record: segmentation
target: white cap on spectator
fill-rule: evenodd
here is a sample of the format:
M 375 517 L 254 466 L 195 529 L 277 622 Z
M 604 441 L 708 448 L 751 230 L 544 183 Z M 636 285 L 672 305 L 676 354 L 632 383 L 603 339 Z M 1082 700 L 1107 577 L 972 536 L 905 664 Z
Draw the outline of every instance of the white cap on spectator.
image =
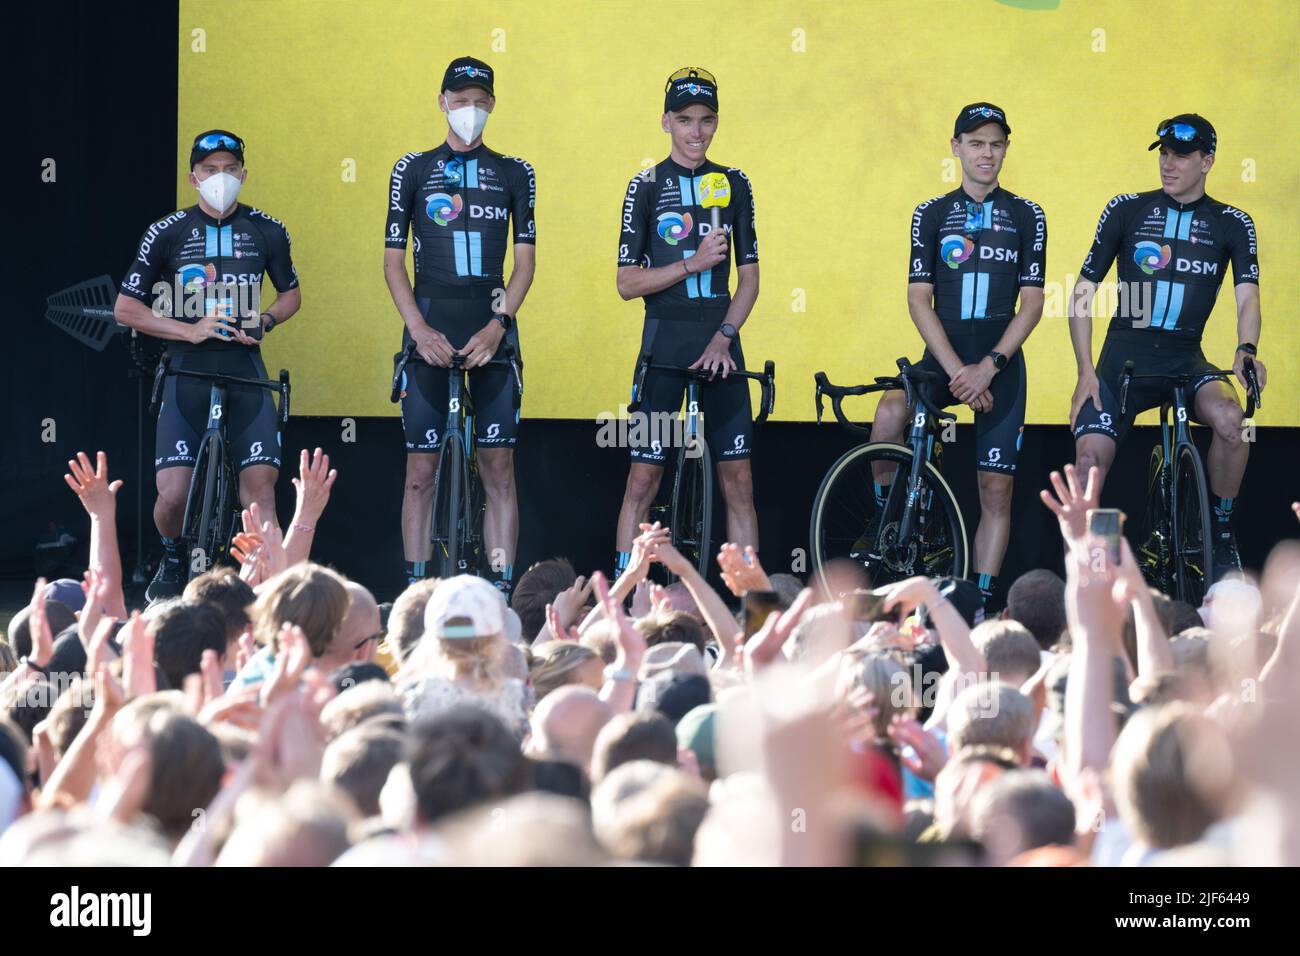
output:
M 504 633 L 502 600 L 496 588 L 483 579 L 468 575 L 460 575 L 442 581 L 435 589 L 427 605 L 424 619 L 426 633 L 440 639 L 471 639 Z M 462 618 L 468 620 L 468 624 L 447 625 L 447 621 Z

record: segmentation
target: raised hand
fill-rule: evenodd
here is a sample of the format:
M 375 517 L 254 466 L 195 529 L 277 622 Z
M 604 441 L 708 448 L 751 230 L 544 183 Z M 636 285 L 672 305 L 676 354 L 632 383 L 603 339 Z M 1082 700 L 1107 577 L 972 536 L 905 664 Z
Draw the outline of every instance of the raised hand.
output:
M 932 579 L 922 576 L 917 576 L 876 589 L 873 593 L 884 596 L 883 609 L 887 611 L 897 611 L 900 617 L 908 615 L 921 604 L 932 605 L 937 603 L 941 597 Z
M 330 467 L 330 457 L 317 447 L 309 458 L 306 448 L 301 451 L 299 476 L 292 479 L 297 493 L 297 502 L 294 518 L 295 523 L 302 522 L 313 526 L 324 511 L 338 472 Z
M 577 641 L 581 638 L 577 627 L 571 624 L 566 625 L 563 618 L 559 613 L 553 603 L 547 603 L 545 607 L 545 616 L 550 639 L 562 641 L 566 640 Z
M 804 614 L 812 605 L 812 589 L 804 588 L 787 611 L 770 613 L 763 625 L 739 650 L 743 656 L 746 671 L 751 677 L 761 669 L 771 664 L 780 654 L 783 647 Z
M 656 551 L 659 545 L 670 542 L 670 529 L 662 527 L 658 521 L 651 524 L 643 523 L 638 526 L 642 532 L 633 542 L 631 556 L 627 567 L 619 578 L 621 582 L 625 577 L 629 583 L 638 584 L 645 579 L 652 562 L 656 560 Z
M 69 471 L 63 479 L 78 497 L 88 514 L 93 518 L 111 520 L 115 513 L 116 493 L 124 485 L 121 479 L 109 482 L 107 475 L 107 458 L 103 450 L 96 454 L 96 463 L 93 468 L 88 457 L 84 452 L 78 452 L 75 459 L 67 461 Z
M 284 546 L 283 533 L 273 520 L 264 521 L 260 506 L 255 501 L 242 514 L 246 534 L 251 530 L 259 533 L 260 547 L 257 552 L 258 561 L 264 565 L 265 578 L 274 577 L 288 566 L 287 556 Z
M 558 593 L 549 607 L 553 607 L 555 613 L 562 628 L 566 630 L 578 619 L 578 615 L 586 601 L 591 589 L 590 582 L 583 576 L 579 575 L 570 587 Z M 563 637 L 560 633 L 556 631 L 556 638 Z
M 636 672 L 639 668 L 647 648 L 644 636 L 632 625 L 618 600 L 611 595 L 606 578 L 601 572 L 597 571 L 592 574 L 592 584 L 595 595 L 603 607 L 606 618 L 617 626 L 617 647 L 615 669 L 624 669 Z
M 45 590 L 47 583 L 44 578 L 38 578 L 30 604 L 29 629 L 31 640 L 31 650 L 28 658 L 35 664 L 43 668 L 48 664 L 53 654 L 53 636 L 50 630 L 45 609 Z
M 125 693 L 129 699 L 156 692 L 156 677 L 154 667 L 155 634 L 153 630 L 141 616 L 138 611 L 134 611 L 120 633 L 123 661 L 123 678 Z
M 942 745 L 935 736 L 925 730 L 916 719 L 898 713 L 893 717 L 887 730 L 890 739 L 898 746 L 900 760 L 914 775 L 933 782 L 947 761 L 947 755 Z
M 734 596 L 741 597 L 747 590 L 771 590 L 771 583 L 762 567 L 752 546 L 745 546 L 743 553 L 739 545 L 729 542 L 721 545 L 716 559 L 719 566 L 724 584 Z
M 1076 470 L 1072 464 L 1067 464 L 1064 469 L 1064 480 L 1059 472 L 1051 472 L 1050 479 L 1057 496 L 1045 489 L 1040 492 L 1040 499 L 1057 516 L 1063 538 L 1072 548 L 1077 546 L 1087 537 L 1087 511 L 1097 507 L 1100 493 L 1100 474 L 1095 465 L 1089 469 L 1085 486 L 1081 487 Z
M 272 676 L 263 683 L 261 699 L 263 707 L 269 707 L 275 700 L 296 690 L 311 660 L 311 652 L 306 636 L 300 627 L 286 622 L 282 626 L 278 638 L 278 649 Z

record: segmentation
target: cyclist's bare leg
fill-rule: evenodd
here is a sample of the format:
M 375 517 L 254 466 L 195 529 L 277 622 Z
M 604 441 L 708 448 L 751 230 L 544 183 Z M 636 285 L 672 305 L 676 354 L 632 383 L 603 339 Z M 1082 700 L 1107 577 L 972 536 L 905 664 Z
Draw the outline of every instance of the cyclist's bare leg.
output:
M 987 574 L 994 577 L 998 575 L 1008 545 L 1013 481 L 1009 475 L 980 471 L 977 475 L 981 508 L 981 515 L 974 542 L 974 565 L 977 575 Z
M 639 524 L 645 522 L 659 488 L 663 473 L 663 466 L 640 462 L 631 462 L 625 493 L 618 520 L 616 535 L 616 549 L 621 552 L 630 552 L 634 538 L 640 533 Z
M 1098 468 L 1098 477 L 1097 492 L 1099 496 L 1110 467 L 1113 463 L 1117 449 L 1116 442 L 1108 436 L 1100 433 L 1089 433 L 1077 438 L 1075 468 L 1081 482 L 1086 482 L 1089 469 L 1094 466 Z
M 154 520 L 160 534 L 170 539 L 181 535 L 184 516 L 184 511 L 193 469 L 186 467 L 173 467 L 156 471 L 156 485 L 158 494 L 154 507 Z
M 750 460 L 722 461 L 717 466 L 719 482 L 726 506 L 728 540 L 742 547 L 751 546 L 758 549 L 758 530 L 753 498 L 752 470 Z
M 275 506 L 275 486 L 278 476 L 278 469 L 269 465 L 252 465 L 239 472 L 239 490 L 241 503 L 244 508 L 249 508 L 254 502 L 258 505 L 263 521 L 269 521 L 279 527 Z
M 1195 395 L 1195 406 L 1198 419 L 1213 429 L 1213 436 L 1207 458 L 1207 477 L 1211 494 L 1223 498 L 1236 498 L 1247 465 L 1249 446 L 1242 436 L 1243 411 L 1233 387 L 1223 381 L 1212 381 L 1200 388 Z
M 870 438 L 871 442 L 902 442 L 907 424 L 907 410 L 905 394 L 902 390 L 891 390 L 883 393 L 872 422 Z M 872 463 L 873 476 L 876 483 L 883 486 L 891 483 L 897 470 L 897 463 L 876 461 Z
M 514 565 L 518 533 L 518 516 L 517 493 L 513 468 L 513 450 L 509 448 L 480 448 L 476 451 L 479 475 L 484 488 L 486 507 L 484 523 L 484 545 L 490 566 L 497 570 Z
M 430 538 L 432 502 L 439 453 L 408 453 L 402 508 L 402 530 L 404 558 L 407 562 L 429 561 L 432 556 L 432 544 Z

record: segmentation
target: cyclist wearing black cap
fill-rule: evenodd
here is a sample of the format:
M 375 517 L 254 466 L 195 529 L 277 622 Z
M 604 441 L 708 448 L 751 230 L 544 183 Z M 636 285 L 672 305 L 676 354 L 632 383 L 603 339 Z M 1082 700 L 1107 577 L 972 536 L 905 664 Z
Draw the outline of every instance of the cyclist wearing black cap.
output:
M 1214 368 L 1201 351 L 1202 334 L 1225 276 L 1231 270 L 1237 308 L 1238 344 L 1231 367 L 1245 387 L 1244 362 L 1253 358 L 1260 388 L 1266 383 L 1266 369 L 1256 354 L 1261 327 L 1256 230 L 1248 213 L 1207 196 L 1204 183 L 1214 163 L 1218 137 L 1212 125 L 1198 114 L 1183 114 L 1161 122 L 1149 150 L 1159 149 L 1160 190 L 1115 196 L 1103 210 L 1092 245 L 1070 301 L 1069 322 L 1079 373 L 1071 407 L 1071 422 L 1076 438 L 1076 466 L 1083 472 L 1096 465 L 1103 479 L 1114 459 L 1117 446 L 1139 412 L 1160 405 L 1164 394 L 1157 386 L 1131 386 L 1123 417 L 1119 407 L 1120 380 L 1126 360 L 1133 360 L 1138 372 L 1172 374 Z M 1214 430 L 1206 470 L 1215 512 L 1214 578 L 1241 566 L 1231 525 L 1233 506 L 1246 466 L 1249 448 L 1242 438 L 1243 411 L 1233 386 L 1223 377 L 1207 375 L 1195 384 L 1194 418 Z M 1095 369 L 1091 357 L 1091 300 L 1113 262 L 1117 262 L 1118 301 Z
M 402 531 L 408 581 L 423 579 L 431 553 L 430 530 L 433 486 L 446 418 L 449 374 L 453 353 L 464 357 L 474 402 L 477 460 L 487 505 L 484 535 L 496 587 L 510 591 L 519 522 L 512 460 L 518 424 L 513 377 L 502 367 L 478 368 L 491 360 L 505 338 L 519 351 L 514 319 L 530 287 L 535 269 L 535 176 L 532 166 L 522 159 L 500 154 L 484 146 L 481 133 L 495 104 L 493 71 L 485 62 L 464 56 L 448 64 L 438 100 L 449 126 L 444 141 L 428 151 L 407 153 L 397 161 L 391 174 L 384 258 L 385 280 L 404 323 L 403 346 L 413 340 L 423 363 L 408 364 L 402 388 L 402 418 L 408 455 L 402 513 Z M 414 288 L 406 267 L 407 232 L 414 237 Z M 504 253 L 513 240 L 513 267 L 508 284 L 504 281 Z
M 172 368 L 266 379 L 258 341 L 299 311 L 301 295 L 285 225 L 262 211 L 235 201 L 246 178 L 243 140 L 226 130 L 212 130 L 196 136 L 190 154 L 190 183 L 198 191 L 198 203 L 153 223 L 144 234 L 115 301 L 115 317 L 120 324 L 167 341 Z M 165 553 L 146 597 L 151 600 L 178 594 L 185 580 L 178 543 L 195 455 L 207 421 L 209 388 L 201 381 L 170 376 L 166 383 L 156 429 L 155 458 L 157 492 L 154 515 Z M 264 514 L 275 521 L 274 488 L 281 462 L 276 406 L 267 390 L 230 386 L 225 416 L 239 474 L 240 496 L 245 507 L 256 501 Z M 262 276 L 268 275 L 278 294 L 271 307 L 260 307 Z
M 640 354 L 651 353 L 656 363 L 705 369 L 726 379 L 730 371 L 745 368 L 738 334 L 753 307 L 760 286 L 753 192 L 743 171 L 711 161 L 706 155 L 718 126 L 718 87 L 712 73 L 691 67 L 672 74 L 666 85 L 661 128 L 672 137 L 669 157 L 631 179 L 623 204 L 616 288 L 623 299 L 644 298 L 645 320 Z M 705 437 L 718 464 L 718 478 L 726 504 L 728 540 L 758 547 L 751 472 L 752 417 L 747 381 L 740 379 L 711 385 L 702 390 Z M 666 457 L 664 435 L 651 440 L 644 430 L 629 430 L 649 443 L 632 447 L 630 470 L 616 532 L 616 575 L 626 568 L 633 540 L 657 493 Z M 642 412 L 653 423 L 680 411 L 686 387 L 685 378 L 652 371 L 646 374 Z M 730 195 L 719 216 L 721 229 L 711 229 L 712 210 L 703 204 L 709 187 L 701 182 L 712 174 L 725 176 Z M 736 291 L 731 294 L 729 258 L 733 248 L 737 270 Z
M 990 103 L 975 103 L 963 108 L 955 121 L 951 149 L 963 168 L 960 188 L 920 204 L 912 216 L 908 302 L 909 313 L 927 346 L 920 367 L 942 375 L 945 385 L 931 388 L 931 396 L 941 407 L 961 402 L 974 409 L 978 482 L 982 515 L 974 541 L 975 571 L 986 599 L 992 595 L 1009 538 L 1012 487 L 1022 438 L 1026 399 L 1026 371 L 1021 347 L 1041 318 L 1044 300 L 1046 223 L 1041 207 L 1000 187 L 999 176 L 1009 145 L 1010 129 L 1004 111 Z M 898 442 L 903 438 L 907 412 L 902 391 L 884 393 L 872 424 L 872 440 Z M 877 467 L 875 493 L 882 510 L 897 467 Z

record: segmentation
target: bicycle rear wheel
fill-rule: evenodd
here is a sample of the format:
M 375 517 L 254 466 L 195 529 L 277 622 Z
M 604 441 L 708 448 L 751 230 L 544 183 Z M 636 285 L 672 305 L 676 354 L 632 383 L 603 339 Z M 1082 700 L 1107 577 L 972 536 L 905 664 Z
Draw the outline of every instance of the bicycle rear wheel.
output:
M 1204 467 L 1199 454 L 1193 446 L 1186 444 L 1177 447 L 1174 456 L 1173 486 L 1174 490 L 1171 523 L 1173 530 L 1173 567 L 1177 598 L 1199 608 L 1212 575 L 1211 536 L 1209 499 Z
M 702 576 L 707 576 L 711 556 L 710 552 L 712 521 L 713 476 L 711 454 L 706 441 L 697 438 L 694 443 L 683 445 L 679 451 L 673 487 L 670 525 L 672 541 L 679 552 L 690 559 Z
M 950 486 L 931 462 L 922 462 L 920 496 L 914 507 L 916 521 L 909 541 L 899 540 L 900 524 L 906 502 L 906 489 L 915 464 L 912 450 L 892 443 L 870 443 L 853 448 L 836 461 L 823 480 L 814 501 L 810 524 L 810 539 L 815 576 L 826 586 L 826 568 L 834 560 L 848 560 L 865 569 L 874 587 L 916 575 L 966 577 L 969 571 L 969 553 L 964 519 Z M 882 507 L 875 497 L 873 463 L 897 464 L 890 491 Z
M 431 528 L 430 532 L 434 558 L 440 578 L 461 574 L 462 544 L 464 478 L 463 449 L 459 435 L 448 431 L 440 457 L 435 480 Z

